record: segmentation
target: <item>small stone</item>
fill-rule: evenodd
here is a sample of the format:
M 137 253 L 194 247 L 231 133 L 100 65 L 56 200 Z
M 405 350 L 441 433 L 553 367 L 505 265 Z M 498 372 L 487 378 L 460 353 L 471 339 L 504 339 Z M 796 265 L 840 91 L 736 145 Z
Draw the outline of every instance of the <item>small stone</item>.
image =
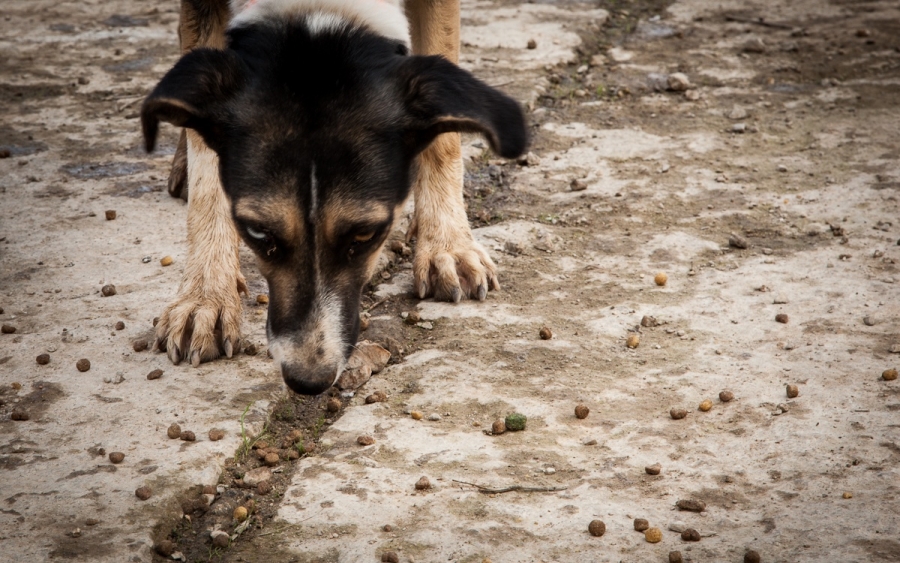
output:
M 868 315 L 863 318 L 863 323 L 867 326 L 875 326 L 876 322 L 876 318 L 872 315 Z
M 142 339 L 140 340 L 135 340 L 133 343 L 133 350 L 136 352 L 142 352 L 147 350 L 149 346 L 148 341 Z
M 589 523 L 588 530 L 591 535 L 595 537 L 599 537 L 604 535 L 606 531 L 606 526 L 604 522 L 600 520 L 593 520 Z
M 110 461 L 114 464 L 118 464 L 122 462 L 125 458 L 125 454 L 121 452 L 111 452 L 108 457 Z
M 2 332 L 2 334 L 12 334 L 16 332 L 17 328 L 14 326 L 6 324 L 3 324 L 0 328 L 0 332 Z
M 588 407 L 582 404 L 580 404 L 575 407 L 575 416 L 579 419 L 584 419 L 588 416 L 590 411 Z
M 280 457 L 278 453 L 270 452 L 265 455 L 264 460 L 265 464 L 270 467 L 274 467 L 274 466 L 278 465 L 279 461 L 280 461 Z
M 736 123 L 731 126 L 731 132 L 741 134 L 745 133 L 747 129 L 747 127 L 745 123 Z
M 411 418 L 415 420 L 421 420 L 424 416 L 422 412 L 418 411 L 411 411 L 410 414 Z
M 542 340 L 548 340 L 552 339 L 553 335 L 552 330 L 548 327 L 545 326 L 540 329 L 539 334 L 539 335 Z
M 397 553 L 393 551 L 384 551 L 381 556 L 381 563 L 399 563 L 399 557 Z
M 375 439 L 371 436 L 366 435 L 362 435 L 357 438 L 357 443 L 362 446 L 369 446 L 375 444 Z
M 683 563 L 683 559 L 682 555 L 680 551 L 670 551 L 668 555 L 668 563 Z
M 658 320 L 654 317 L 645 315 L 642 318 L 640 323 L 642 327 L 649 328 L 655 327 L 659 325 Z
M 658 528 L 652 527 L 647 529 L 644 533 L 646 541 L 650 543 L 659 543 L 662 539 L 662 531 Z
M 117 321 L 114 326 L 115 330 L 123 330 L 125 327 L 125 325 L 123 321 Z
M 522 166 L 527 166 L 534 167 L 540 165 L 541 160 L 534 152 L 529 152 L 525 155 L 518 158 L 517 163 Z
M 45 365 L 49 364 L 50 360 L 50 355 L 46 353 L 42 354 L 41 354 L 36 357 L 36 363 L 40 365 Z
M 751 38 L 744 43 L 741 49 L 743 52 L 752 53 L 762 53 L 766 51 L 766 47 L 763 41 L 759 38 Z
M 244 354 L 248 355 L 249 356 L 256 356 L 259 352 L 259 350 L 256 344 L 251 343 L 247 345 L 244 349 Z
M 504 420 L 495 420 L 492 425 L 492 435 L 498 435 L 502 434 L 506 432 L 506 426 Z
M 167 432 L 167 436 L 171 439 L 178 439 L 181 434 L 181 427 L 176 423 L 174 423 L 168 427 Z
M 684 530 L 681 534 L 682 540 L 687 541 L 700 541 L 701 538 L 699 532 L 695 529 L 689 528 Z
M 676 506 L 681 510 L 693 512 L 703 512 L 706 508 L 706 504 L 702 501 L 686 499 L 683 499 L 676 502 Z
M 249 517 L 249 512 L 247 508 L 243 506 L 239 506 L 234 509 L 233 514 L 233 519 L 239 522 L 245 521 Z
M 663 272 L 660 272 L 655 275 L 654 280 L 657 286 L 666 286 L 668 278 L 667 274 Z
M 184 441 L 192 442 L 196 440 L 196 436 L 193 431 L 185 430 L 180 433 L 179 438 Z
M 789 318 L 787 314 L 781 313 L 780 313 L 776 315 L 775 320 L 780 323 L 785 324 L 789 322 Z
M 269 303 L 269 296 L 266 294 L 261 294 L 257 295 L 256 300 L 257 304 L 261 305 L 265 305 Z
M 513 413 L 505 417 L 504 421 L 507 430 L 512 431 L 521 431 L 525 430 L 527 421 L 527 417 L 525 415 L 518 413 Z
M 101 296 L 107 297 L 116 295 L 117 291 L 115 286 L 111 284 L 106 284 L 101 289 Z
M 408 312 L 404 320 L 406 324 L 411 325 L 415 325 L 422 321 L 420 313 L 416 309 Z
M 661 464 L 657 463 L 652 465 L 645 467 L 645 472 L 649 475 L 659 475 L 661 471 Z
M 588 186 L 587 183 L 582 180 L 578 179 L 573 179 L 570 183 L 570 190 L 573 192 L 578 192 L 587 190 Z
M 741 236 L 734 233 L 731 233 L 728 239 L 728 243 L 731 247 L 739 249 L 746 249 L 749 247 L 749 243 L 746 239 Z
M 695 89 L 691 89 L 684 92 L 684 97 L 689 101 L 696 101 L 700 99 L 701 95 L 700 91 Z
M 719 393 L 719 397 L 722 402 L 729 402 L 733 400 L 734 398 L 734 394 L 730 391 L 725 390 L 727 391 L 722 391 Z
M 376 391 L 376 392 L 370 395 L 365 398 L 365 404 L 371 404 L 375 403 L 384 402 L 387 400 L 387 396 L 384 392 L 380 391 Z
M 172 257 L 167 255 L 167 256 L 163 257 L 160 261 L 161 266 L 165 267 L 170 266 L 173 262 L 174 261 Z
M 684 522 L 678 521 L 674 521 L 669 523 L 668 528 L 671 531 L 675 532 L 679 534 L 685 530 L 687 526 Z
M 711 400 L 707 399 L 703 401 L 702 401 L 699 406 L 699 410 L 703 412 L 707 412 L 712 408 L 713 404 Z
M 105 213 L 105 217 L 107 221 L 111 221 L 116 219 L 117 215 L 117 214 L 116 210 L 106 210 Z
M 11 420 L 16 421 L 25 421 L 29 420 L 29 416 L 27 412 L 21 408 L 15 408 L 10 415 Z
M 882 376 L 883 380 L 888 381 L 892 381 L 897 379 L 898 375 L 898 370 L 893 368 L 882 371 Z
M 683 419 L 687 416 L 687 412 L 685 409 L 677 408 L 672 408 L 670 411 L 670 415 L 672 419 L 677 420 Z
M 230 537 L 228 533 L 218 530 L 212 534 L 212 546 L 216 548 L 227 548 L 230 543 Z
M 733 120 L 737 121 L 747 119 L 749 115 L 748 111 L 744 107 L 735 105 L 733 108 L 726 113 L 726 117 Z
M 426 490 L 431 488 L 431 484 L 429 480 L 426 476 L 422 476 L 415 484 L 415 490 Z
M 333 397 L 327 401 L 326 406 L 326 411 L 332 413 L 336 413 L 341 410 L 342 404 L 339 398 Z
M 761 558 L 758 552 L 752 550 L 748 550 L 745 554 L 743 559 L 744 563 L 761 563 Z
M 850 492 L 845 492 L 842 494 L 842 498 L 845 499 L 849 499 L 853 498 L 853 494 Z
M 536 49 L 537 45 L 537 42 L 533 39 L 529 39 L 527 43 L 527 49 L 531 50 Z
M 689 89 L 691 85 L 689 79 L 684 73 L 677 72 L 669 75 L 667 81 L 668 89 L 672 91 L 684 91 Z
M 153 370 L 147 374 L 147 379 L 150 380 L 155 380 L 160 378 L 163 374 L 163 370 L 159 369 L 155 369 Z
M 136 489 L 135 494 L 140 500 L 144 501 L 149 499 L 152 495 L 152 489 L 147 486 L 143 486 Z
M 177 549 L 177 545 L 173 542 L 167 539 L 162 540 L 153 547 L 156 553 L 163 557 L 167 558 L 171 556 L 175 551 Z
M 639 335 L 635 334 L 630 334 L 626 340 L 626 346 L 631 349 L 637 348 L 640 343 L 640 339 Z
M 650 526 L 648 520 L 641 518 L 635 518 L 634 521 L 634 530 L 639 532 L 643 532 L 647 530 Z
M 76 367 L 78 371 L 83 372 L 90 370 L 91 364 L 89 360 L 83 358 L 76 361 Z
M 773 299 L 773 304 L 787 304 L 788 302 L 788 297 L 782 294 L 777 294 Z
M 264 481 L 271 480 L 272 476 L 272 470 L 265 466 L 261 466 L 244 473 L 242 480 L 243 484 L 249 487 L 256 487 L 260 482 Z
M 258 483 L 256 489 L 258 494 L 265 495 L 272 491 L 272 486 L 270 480 L 265 480 Z
M 441 415 L 436 413 L 433 413 L 428 416 L 428 420 L 436 422 L 437 421 L 441 421 L 442 419 Z
M 799 389 L 797 385 L 789 384 L 786 387 L 786 394 L 788 398 L 795 398 L 799 396 Z
M 385 524 L 382 528 L 383 531 L 389 533 L 393 531 L 393 527 L 389 524 Z
M 218 429 L 211 429 L 208 433 L 208 437 L 210 441 L 218 441 L 224 438 L 225 434 L 224 430 Z

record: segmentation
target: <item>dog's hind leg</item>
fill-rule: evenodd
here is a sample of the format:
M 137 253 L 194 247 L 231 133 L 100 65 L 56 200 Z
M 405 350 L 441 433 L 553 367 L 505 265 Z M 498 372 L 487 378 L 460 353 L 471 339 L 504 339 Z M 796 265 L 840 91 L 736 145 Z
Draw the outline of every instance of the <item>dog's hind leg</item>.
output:
M 439 299 L 459 301 L 463 296 L 484 300 L 489 289 L 499 289 L 496 267 L 484 248 L 474 240 L 468 223 L 463 196 L 463 168 L 459 133 L 446 133 L 437 137 L 419 157 L 418 176 L 414 186 L 415 212 L 408 236 L 417 238 L 414 262 L 415 289 L 420 298 L 432 295 Z M 454 63 L 458 63 L 460 38 L 459 31 L 460 20 L 459 0 L 407 0 L 406 7 L 409 19 L 414 53 L 421 55 L 441 55 Z

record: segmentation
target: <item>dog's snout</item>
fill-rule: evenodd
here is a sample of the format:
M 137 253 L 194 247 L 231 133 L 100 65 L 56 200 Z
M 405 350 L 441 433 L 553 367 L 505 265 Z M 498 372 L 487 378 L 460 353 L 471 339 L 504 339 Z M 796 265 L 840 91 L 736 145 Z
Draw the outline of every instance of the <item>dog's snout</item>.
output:
M 326 367 L 328 366 L 308 366 L 291 363 L 282 363 L 281 367 L 284 380 L 288 387 L 296 393 L 304 395 L 318 395 L 330 388 L 336 379 L 336 366 Z

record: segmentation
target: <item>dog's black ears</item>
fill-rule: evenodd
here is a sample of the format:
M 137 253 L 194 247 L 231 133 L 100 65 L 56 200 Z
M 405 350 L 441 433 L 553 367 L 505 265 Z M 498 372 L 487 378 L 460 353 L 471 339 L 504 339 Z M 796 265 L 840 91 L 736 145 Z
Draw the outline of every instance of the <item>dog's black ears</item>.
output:
M 407 110 L 412 120 L 409 132 L 413 149 L 417 152 L 423 150 L 437 135 L 447 132 L 472 132 L 484 134 L 494 152 L 505 158 L 513 158 L 522 154 L 528 146 L 528 136 L 523 112 L 516 101 L 482 82 L 466 71 L 442 57 L 436 56 L 416 56 L 407 58 L 402 65 L 401 78 L 405 87 L 405 99 Z
M 212 147 L 210 140 L 216 136 L 217 131 L 227 120 L 227 103 L 243 85 L 245 73 L 242 61 L 233 52 L 202 48 L 194 50 L 182 57 L 164 77 L 143 103 L 141 117 L 145 148 L 149 152 L 154 149 L 160 120 L 177 126 L 197 130 Z

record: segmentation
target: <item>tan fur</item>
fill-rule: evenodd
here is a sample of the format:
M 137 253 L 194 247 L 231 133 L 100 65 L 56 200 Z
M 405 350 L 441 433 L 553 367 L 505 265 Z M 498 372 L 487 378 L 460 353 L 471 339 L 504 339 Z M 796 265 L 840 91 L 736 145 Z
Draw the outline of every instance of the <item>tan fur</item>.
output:
M 321 215 L 323 223 L 322 231 L 328 241 L 334 241 L 340 228 L 352 224 L 377 224 L 386 221 L 391 215 L 391 208 L 378 203 L 371 202 L 345 201 L 336 198 L 329 201 L 322 211 Z
M 460 300 L 462 296 L 484 299 L 488 289 L 499 289 L 496 267 L 483 247 L 473 239 L 466 214 L 463 198 L 463 169 L 459 134 L 447 133 L 438 137 L 420 156 L 418 176 L 414 186 L 415 210 L 408 238 L 417 237 L 414 265 L 415 289 L 421 299 L 432 294 L 439 299 Z M 457 64 L 459 57 L 459 0 L 409 0 L 406 5 L 409 21 L 414 53 L 425 55 L 438 54 Z
M 273 194 L 263 198 L 250 197 L 239 200 L 235 205 L 234 213 L 237 218 L 267 226 L 274 233 L 283 239 L 293 241 L 298 245 L 302 244 L 305 237 L 304 219 L 300 214 L 295 198 L 277 194 Z

